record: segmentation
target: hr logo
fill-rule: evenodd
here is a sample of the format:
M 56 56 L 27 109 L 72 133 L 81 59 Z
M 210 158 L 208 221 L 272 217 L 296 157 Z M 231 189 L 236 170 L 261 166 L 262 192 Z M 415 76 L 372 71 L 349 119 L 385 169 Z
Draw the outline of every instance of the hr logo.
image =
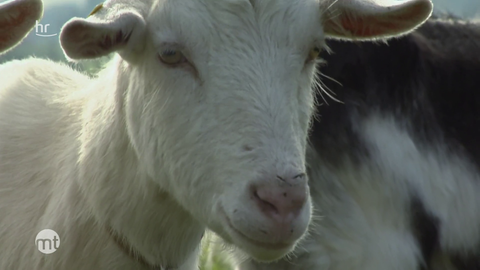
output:
M 58 234 L 54 231 L 49 229 L 44 229 L 37 234 L 35 241 L 35 245 L 36 245 L 38 250 L 43 253 L 45 254 L 49 254 L 53 253 L 59 248 L 60 244 L 60 238 Z
M 47 34 L 48 32 L 48 26 L 50 26 L 50 24 L 44 24 L 44 25 L 39 23 L 37 19 L 36 23 L 35 30 L 36 35 L 42 37 L 52 37 L 57 35 L 57 33 L 53 34 Z M 39 32 L 39 28 L 40 26 L 40 30 Z

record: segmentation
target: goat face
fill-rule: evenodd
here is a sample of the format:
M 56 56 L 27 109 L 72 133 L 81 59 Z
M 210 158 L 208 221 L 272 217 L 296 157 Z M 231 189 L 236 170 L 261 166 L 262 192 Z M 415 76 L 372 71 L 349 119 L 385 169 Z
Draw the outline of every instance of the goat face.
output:
M 94 58 L 116 50 L 125 61 L 123 73 L 125 85 L 116 86 L 125 88 L 125 112 L 129 136 L 141 162 L 151 177 L 198 220 L 230 242 L 242 248 L 257 260 L 266 261 L 275 260 L 289 252 L 304 234 L 310 220 L 311 210 L 307 177 L 305 173 L 305 155 L 309 124 L 314 108 L 313 94 L 311 89 L 316 58 L 326 36 L 363 39 L 395 35 L 413 28 L 430 15 L 431 3 L 427 0 L 416 0 L 388 7 L 366 4 L 359 1 L 340 1 L 336 4 L 311 0 L 271 0 L 263 1 L 231 0 L 225 1 L 203 0 L 167 0 L 130 6 L 113 0 L 91 18 L 70 21 L 62 30 L 61 41 L 66 55 L 73 59 Z

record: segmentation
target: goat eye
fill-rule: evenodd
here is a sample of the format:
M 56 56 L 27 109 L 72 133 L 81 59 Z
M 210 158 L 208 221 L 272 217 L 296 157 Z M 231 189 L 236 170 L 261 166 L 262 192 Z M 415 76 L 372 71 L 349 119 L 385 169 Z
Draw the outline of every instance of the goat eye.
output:
M 186 59 L 185 57 L 180 51 L 176 50 L 169 49 L 162 52 L 159 55 L 160 60 L 164 63 L 168 65 L 173 65 L 181 63 L 186 61 Z
M 308 58 L 308 61 L 310 61 L 314 60 L 319 56 L 320 52 L 320 48 L 316 47 L 314 47 L 314 48 L 310 50 Z

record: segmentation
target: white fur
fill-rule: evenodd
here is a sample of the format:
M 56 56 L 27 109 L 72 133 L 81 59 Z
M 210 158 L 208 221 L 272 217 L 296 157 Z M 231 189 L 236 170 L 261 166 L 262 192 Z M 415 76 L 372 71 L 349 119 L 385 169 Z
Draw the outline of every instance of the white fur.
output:
M 43 4 L 41 0 L 11 0 L 0 4 L 0 54 L 3 54 L 17 46 L 27 35 L 34 27 L 37 20 L 40 20 L 43 14 Z
M 242 232 L 262 241 L 274 241 L 259 232 L 268 222 L 252 201 L 247 187 L 250 183 L 292 171 L 304 171 L 307 133 L 313 106 L 312 80 L 314 63 L 305 63 L 310 50 L 323 43 L 322 10 L 316 0 L 221 1 L 207 0 L 139 1 L 132 2 L 112 0 L 88 19 L 73 18 L 62 29 L 60 40 L 66 55 L 71 59 L 95 58 L 114 52 L 119 53 L 96 78 L 90 78 L 63 65 L 46 60 L 32 59 L 10 62 L 0 67 L 0 240 L 0 269 L 72 269 L 143 269 L 137 262 L 122 252 L 107 233 L 104 226 L 109 226 L 122 235 L 129 244 L 152 264 L 177 267 L 181 270 L 195 270 L 199 242 L 206 226 L 259 260 L 277 259 L 290 250 L 267 250 L 251 244 L 233 231 L 226 219 L 231 220 Z M 37 251 L 33 239 L 41 229 L 54 229 L 61 237 L 61 247 L 54 253 L 46 256 Z M 172 68 L 160 63 L 157 54 L 168 48 L 181 49 L 192 64 Z M 291 247 L 303 234 L 310 218 L 310 200 L 292 225 Z M 415 22 L 403 27 L 406 32 L 431 14 L 431 3 L 426 0 L 413 0 L 423 5 L 423 9 L 399 9 L 416 16 Z M 349 15 L 362 16 L 362 10 L 351 9 Z

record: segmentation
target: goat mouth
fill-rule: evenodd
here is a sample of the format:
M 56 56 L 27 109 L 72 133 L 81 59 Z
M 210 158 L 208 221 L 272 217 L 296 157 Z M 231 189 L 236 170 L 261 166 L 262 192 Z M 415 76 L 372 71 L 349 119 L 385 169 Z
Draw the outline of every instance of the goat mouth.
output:
M 280 251 L 281 250 L 290 249 L 292 245 L 292 243 L 268 243 L 255 240 L 249 237 L 237 229 L 233 225 L 230 219 L 226 213 L 222 206 L 220 206 L 220 214 L 222 215 L 226 222 L 230 230 L 229 231 L 233 232 L 235 236 L 239 237 L 239 238 L 248 243 L 251 245 L 265 249 L 272 250 L 276 250 Z

